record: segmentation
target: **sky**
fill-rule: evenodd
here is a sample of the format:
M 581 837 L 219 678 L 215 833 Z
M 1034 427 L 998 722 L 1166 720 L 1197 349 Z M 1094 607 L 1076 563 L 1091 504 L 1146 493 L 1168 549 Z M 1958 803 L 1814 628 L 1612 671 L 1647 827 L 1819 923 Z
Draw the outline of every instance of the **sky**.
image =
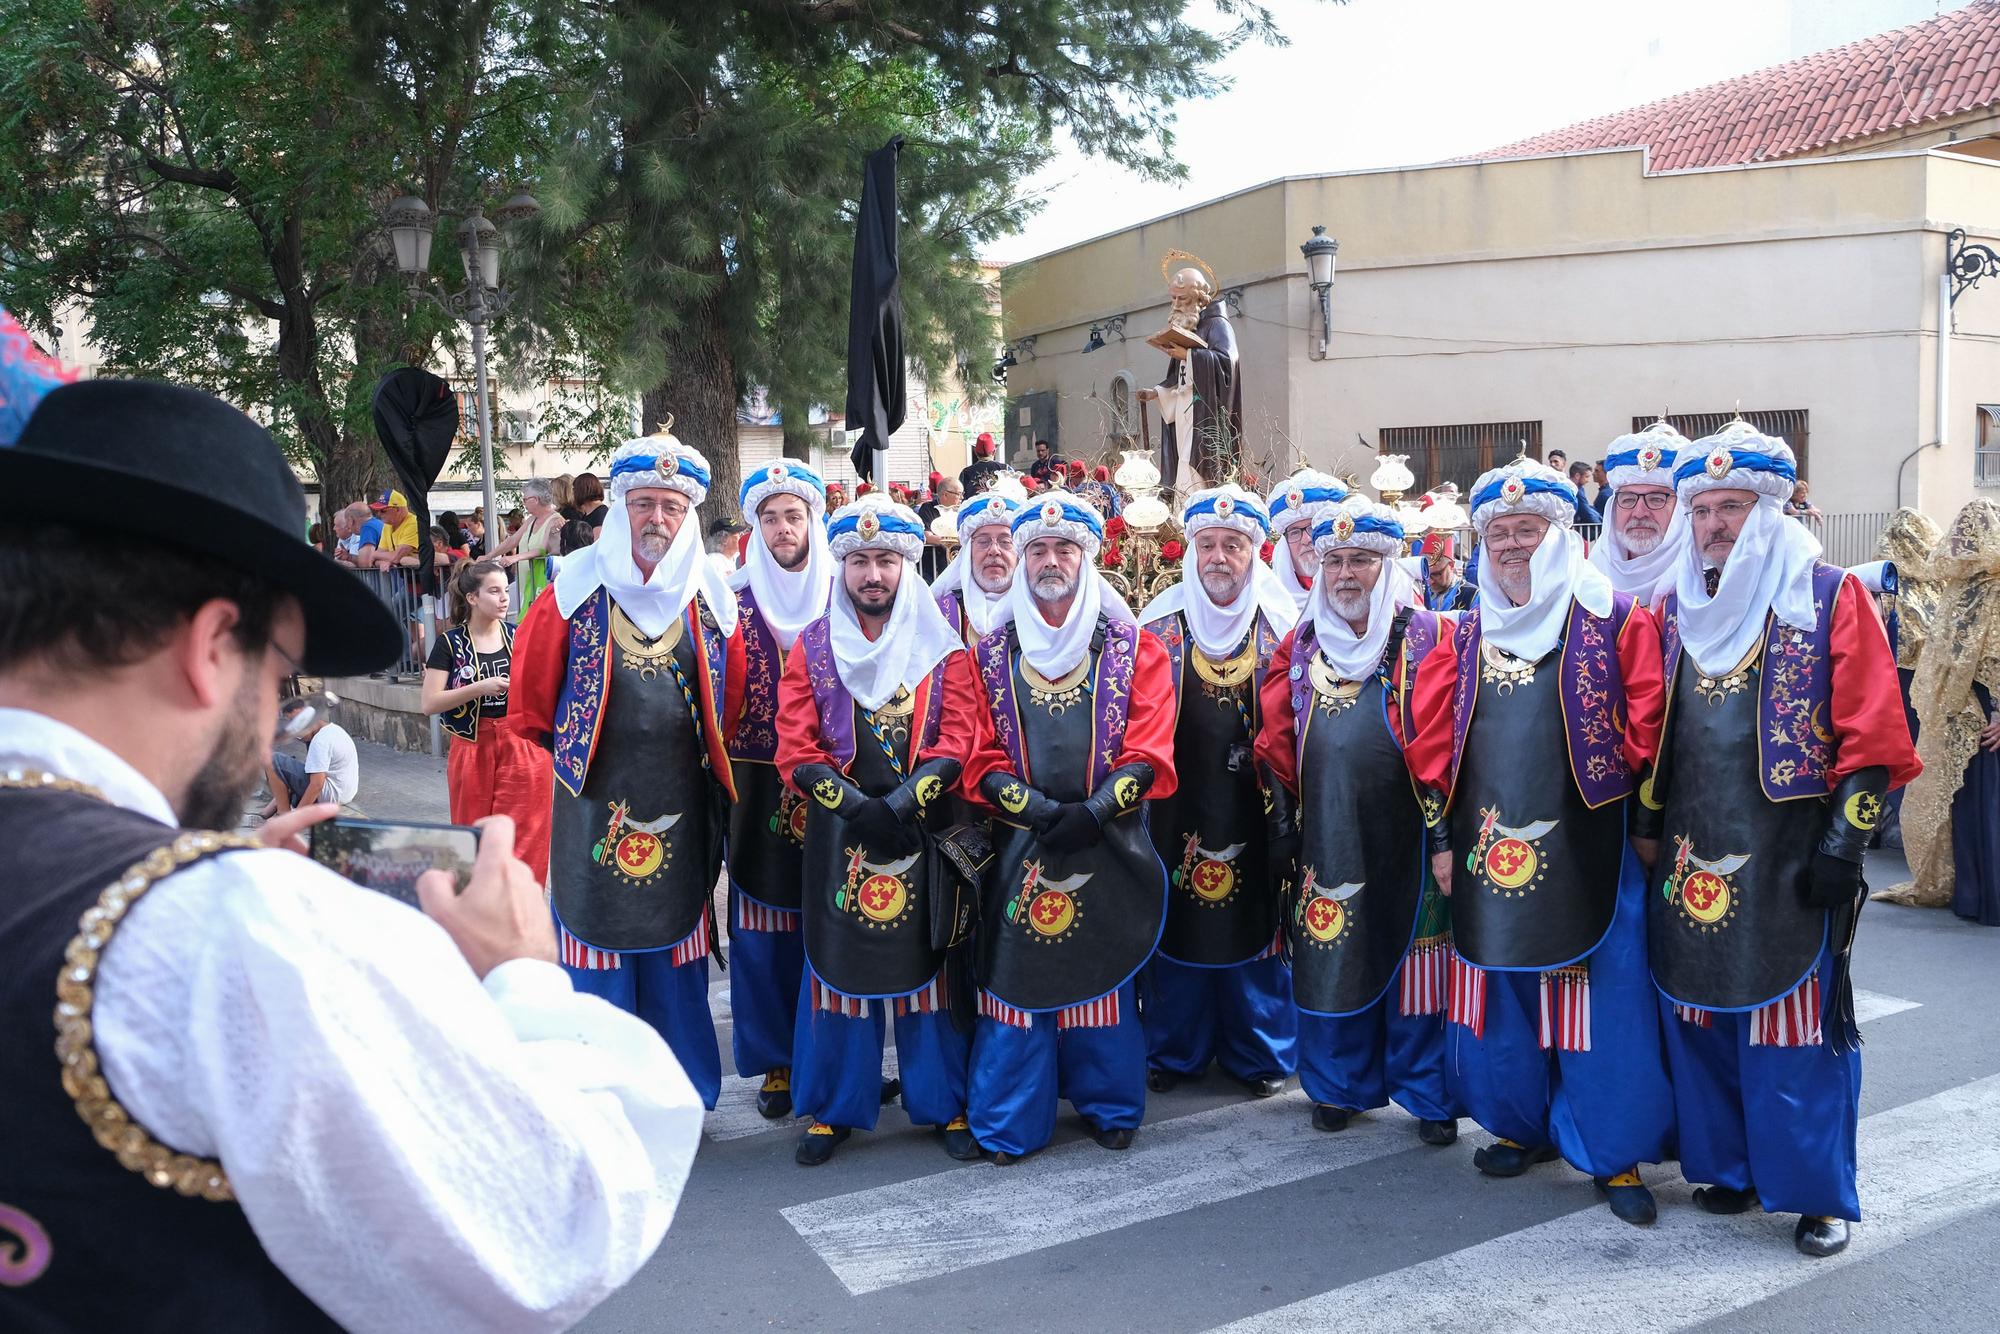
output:
M 1265 0 L 1291 45 L 1244 47 L 1216 68 L 1217 79 L 1230 85 L 1210 99 L 1180 106 L 1175 154 L 1189 169 L 1185 182 L 1157 184 L 1066 146 L 1030 186 L 1046 203 L 1024 231 L 993 246 L 987 258 L 1015 262 L 1282 176 L 1423 163 L 1458 157 L 1778 63 L 1959 7 L 1951 0 L 1569 0 Z

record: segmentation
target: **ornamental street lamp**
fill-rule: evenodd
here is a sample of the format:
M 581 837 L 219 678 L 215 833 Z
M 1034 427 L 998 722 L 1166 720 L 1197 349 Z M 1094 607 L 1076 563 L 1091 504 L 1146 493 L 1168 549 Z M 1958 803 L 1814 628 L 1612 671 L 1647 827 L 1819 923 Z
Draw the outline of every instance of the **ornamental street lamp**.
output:
M 1339 240 L 1326 236 L 1324 226 L 1315 225 L 1312 229 L 1312 237 L 1299 247 L 1307 263 L 1309 284 L 1319 303 L 1321 323 L 1318 351 L 1319 359 L 1326 359 L 1330 337 L 1330 294 L 1334 281 Z
M 426 295 L 450 316 L 471 326 L 475 364 L 475 386 L 484 510 L 493 541 L 498 539 L 499 523 L 493 469 L 485 331 L 487 324 L 510 306 L 513 295 L 499 287 L 500 258 L 505 242 L 499 227 L 476 204 L 469 209 L 457 233 L 467 290 L 443 297 L 426 289 L 436 218 L 422 199 L 403 195 L 387 208 L 382 221 L 391 238 L 397 270 L 410 280 L 410 293 Z M 503 224 L 538 214 L 538 202 L 523 188 L 494 212 Z

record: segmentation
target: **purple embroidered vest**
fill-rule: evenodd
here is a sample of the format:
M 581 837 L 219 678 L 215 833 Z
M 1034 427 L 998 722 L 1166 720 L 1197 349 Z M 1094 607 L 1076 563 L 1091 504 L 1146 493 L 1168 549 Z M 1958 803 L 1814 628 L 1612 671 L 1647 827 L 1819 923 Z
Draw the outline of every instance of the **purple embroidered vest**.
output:
M 1635 778 L 1621 748 L 1627 722 L 1622 674 L 1617 657 L 1617 639 L 1634 609 L 1634 598 L 1615 592 L 1609 617 L 1594 616 L 1573 599 L 1560 655 L 1559 687 L 1573 779 L 1585 805 L 1593 810 L 1631 794 Z M 1452 704 L 1454 733 L 1450 778 L 1454 791 L 1481 673 L 1481 612 L 1476 608 L 1459 619 L 1454 639 L 1457 677 Z
M 1774 802 L 1826 796 L 1829 786 L 1828 776 L 1833 757 L 1829 710 L 1832 695 L 1831 628 L 1833 606 L 1846 572 L 1842 568 L 1820 562 L 1811 573 L 1817 622 L 1809 633 L 1784 624 L 1767 612 L 1767 631 L 1761 659 L 1758 734 L 1760 782 L 1766 796 Z M 1682 655 L 1677 593 L 1669 593 L 1662 605 L 1662 643 L 1667 699 L 1671 703 Z
M 1095 739 L 1085 789 L 1094 789 L 1115 764 L 1122 746 L 1129 705 L 1130 688 L 1136 663 L 1138 628 L 1121 620 L 1105 619 L 1104 651 L 1098 655 L 1091 693 Z M 1001 625 L 980 640 L 972 651 L 987 692 L 997 739 L 1008 756 L 1015 772 L 1032 783 L 1021 733 L 1018 704 L 1013 695 L 1012 624 Z
M 564 683 L 558 699 L 552 746 L 555 778 L 573 796 L 580 796 L 596 744 L 609 682 L 610 594 L 600 587 L 568 620 L 570 640 Z M 701 728 L 714 729 L 725 696 L 727 639 L 711 624 L 699 595 L 682 612 L 684 632 L 695 635 L 705 669 L 701 681 L 688 683 L 700 692 L 697 714 Z M 733 795 L 733 783 L 726 766 L 716 776 Z M 704 737 L 712 753 L 716 747 L 712 729 Z
M 1414 732 L 1413 687 L 1418 666 L 1436 645 L 1441 622 L 1437 614 L 1417 608 L 1407 622 L 1399 658 L 1389 685 L 1403 744 L 1406 748 Z M 1294 720 L 1305 718 L 1310 707 L 1312 688 L 1307 670 L 1317 652 L 1317 628 L 1311 617 L 1303 617 L 1295 630 L 1289 676 L 1290 702 Z M 1295 763 L 1303 766 L 1305 729 L 1295 725 Z
M 744 694 L 733 735 L 727 751 L 732 759 L 769 762 L 774 759 L 778 740 L 776 726 L 779 684 L 785 665 L 785 656 L 768 623 L 756 605 L 754 591 L 747 586 L 737 593 L 745 659 Z
M 818 710 L 821 743 L 841 771 L 847 772 L 855 758 L 854 699 L 841 680 L 830 640 L 830 618 L 823 616 L 802 630 L 799 643 L 804 645 L 809 680 Z M 914 731 L 918 751 L 935 744 L 941 721 L 944 677 L 950 661 L 949 655 L 930 672 L 924 714 Z M 905 761 L 914 762 L 914 754 Z

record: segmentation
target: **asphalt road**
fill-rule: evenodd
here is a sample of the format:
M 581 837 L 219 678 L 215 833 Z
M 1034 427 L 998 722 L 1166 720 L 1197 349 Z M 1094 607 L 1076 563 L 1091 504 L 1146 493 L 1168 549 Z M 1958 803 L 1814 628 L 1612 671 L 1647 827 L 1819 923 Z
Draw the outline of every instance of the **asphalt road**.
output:
M 1875 905 L 1864 916 L 1855 972 L 1863 1017 L 1862 1221 L 1845 1256 L 1810 1262 L 1792 1250 L 1790 1217 L 1713 1218 L 1695 1210 L 1672 1167 L 1649 1168 L 1663 1214 L 1650 1230 L 1618 1224 L 1575 1170 L 1551 1163 L 1511 1182 L 1481 1178 L 1470 1161 L 1483 1136 L 1468 1121 L 1456 1147 L 1425 1148 L 1401 1112 L 1371 1113 L 1337 1136 L 1311 1131 L 1303 1093 L 1255 1102 L 1218 1076 L 1149 1098 L 1146 1126 L 1126 1154 L 1099 1150 L 1067 1116 L 1051 1149 L 1013 1168 L 957 1164 L 894 1107 L 817 1170 L 791 1161 L 799 1126 L 762 1122 L 751 1107 L 754 1080 L 728 1080 L 676 1220 L 654 1260 L 578 1328 L 597 1334 L 669 1330 L 1238 1331 L 1697 1329 L 1758 1331 L 1993 1330 L 2000 1267 L 2000 936 L 1938 912 Z M 437 761 L 365 750 L 361 806 L 442 819 L 442 784 Z M 728 1065 L 727 981 L 717 971 L 710 986 Z M 1868 874 L 1879 885 L 1902 878 L 1901 864 L 1878 853 Z

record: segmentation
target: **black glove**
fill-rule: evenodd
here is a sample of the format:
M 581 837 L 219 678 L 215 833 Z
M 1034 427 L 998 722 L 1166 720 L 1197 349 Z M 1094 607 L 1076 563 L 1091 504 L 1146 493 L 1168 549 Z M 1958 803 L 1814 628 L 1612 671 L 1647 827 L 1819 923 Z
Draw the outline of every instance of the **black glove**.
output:
M 864 794 L 848 779 L 831 766 L 823 763 L 811 763 L 798 766 L 793 773 L 793 784 L 805 795 L 823 809 L 851 817 L 854 810 L 866 800 Z
M 1658 782 L 1660 772 L 1657 764 L 1649 762 L 1645 770 L 1639 775 L 1636 790 L 1637 800 L 1627 803 L 1629 838 L 1658 840 L 1664 836 L 1664 795 Z
M 1426 825 L 1426 850 L 1433 855 L 1450 850 L 1450 832 L 1445 795 L 1433 789 L 1426 788 L 1418 794 Z
M 1038 830 L 1052 815 L 1057 803 L 1009 771 L 995 770 L 985 775 L 978 786 L 983 799 L 996 808 L 1007 819 Z
M 1260 772 L 1266 807 L 1267 846 L 1270 876 L 1275 887 L 1296 880 L 1298 860 L 1302 850 L 1302 840 L 1297 818 L 1297 801 L 1288 788 L 1265 768 Z
M 1051 803 L 1052 810 L 1046 821 L 1035 828 L 1039 839 L 1050 851 L 1062 854 L 1080 853 L 1102 841 L 1103 828 L 1086 802 L 1058 803 Z
M 1154 783 L 1155 775 L 1151 764 L 1136 762 L 1113 769 L 1084 803 L 1100 827 L 1108 825 L 1111 820 L 1139 807 Z
M 849 827 L 871 853 L 887 856 L 901 856 L 916 850 L 920 842 L 916 828 L 898 816 L 886 797 L 865 799 L 845 817 Z
M 898 819 L 906 823 L 914 823 L 956 783 L 962 771 L 962 764 L 957 759 L 935 758 L 922 763 L 900 784 L 884 798 Z
M 1815 854 L 1806 891 L 1806 906 L 1829 909 L 1852 905 L 1862 891 L 1863 860 L 1866 846 L 1878 823 L 1888 782 L 1887 767 L 1875 766 L 1856 771 L 1840 781 L 1831 793 L 1829 825 Z

